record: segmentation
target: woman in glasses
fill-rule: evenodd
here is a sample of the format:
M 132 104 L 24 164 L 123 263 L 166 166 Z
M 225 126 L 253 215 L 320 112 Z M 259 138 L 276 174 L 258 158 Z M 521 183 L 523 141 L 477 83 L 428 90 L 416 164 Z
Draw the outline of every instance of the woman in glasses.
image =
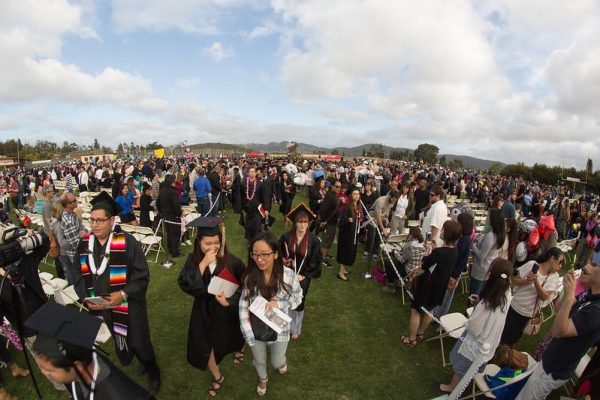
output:
M 275 308 L 286 314 L 299 306 L 302 300 L 302 289 L 293 271 L 283 265 L 283 258 L 280 254 L 278 241 L 271 232 L 263 232 L 253 238 L 250 244 L 250 254 L 239 305 L 239 314 L 242 333 L 252 352 L 254 365 L 258 374 L 259 380 L 256 392 L 258 396 L 266 395 L 268 378 L 267 369 L 267 347 L 271 347 L 271 363 L 282 375 L 287 372 L 286 352 L 290 336 L 290 327 L 287 323 L 273 341 L 261 341 L 255 339 L 249 308 L 252 303 L 260 296 L 268 301 L 264 312 L 271 313 Z
M 220 363 L 227 354 L 236 352 L 234 362 L 239 363 L 243 357 L 243 339 L 240 329 L 237 309 L 241 292 L 240 282 L 245 268 L 244 263 L 226 250 L 223 232 L 219 229 L 220 219 L 199 217 L 187 225 L 197 228 L 198 233 L 195 241 L 194 252 L 190 254 L 178 278 L 179 285 L 184 292 L 194 297 L 188 332 L 187 360 L 193 366 L 202 370 L 208 369 L 212 376 L 212 382 L 208 392 L 209 397 L 216 397 L 223 384 L 224 378 L 219 367 Z M 233 294 L 229 293 L 229 298 L 223 290 L 215 295 L 210 283 L 218 276 L 231 283 Z M 237 282 L 238 288 L 234 287 Z
M 292 339 L 298 339 L 301 333 L 305 302 L 307 293 L 312 279 L 320 277 L 321 273 L 321 255 L 320 242 L 316 235 L 309 231 L 309 227 L 312 221 L 316 218 L 304 204 L 300 204 L 296 208 L 289 212 L 287 216 L 293 223 L 292 229 L 288 232 L 282 235 L 279 241 L 279 246 L 283 259 L 284 266 L 293 270 L 302 289 L 303 296 L 301 304 L 294 310 L 290 310 L 289 315 L 292 319 L 290 330 Z

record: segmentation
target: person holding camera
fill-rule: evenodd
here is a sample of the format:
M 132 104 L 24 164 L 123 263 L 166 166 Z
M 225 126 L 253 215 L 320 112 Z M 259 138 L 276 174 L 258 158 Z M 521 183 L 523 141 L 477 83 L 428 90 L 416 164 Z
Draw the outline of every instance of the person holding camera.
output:
M 526 325 L 537 313 L 541 309 L 556 297 L 559 283 L 559 272 L 564 259 L 562 251 L 558 247 L 553 247 L 548 250 L 535 261 L 530 261 L 518 268 L 518 275 L 512 278 L 514 288 L 513 297 L 500 342 L 511 347 L 519 341 Z

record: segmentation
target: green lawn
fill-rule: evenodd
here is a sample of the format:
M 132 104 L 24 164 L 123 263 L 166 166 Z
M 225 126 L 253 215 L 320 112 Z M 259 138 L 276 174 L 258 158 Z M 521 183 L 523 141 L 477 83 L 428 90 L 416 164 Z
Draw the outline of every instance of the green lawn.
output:
M 337 268 L 325 268 L 321 278 L 312 283 L 307 302 L 302 336 L 300 340 L 291 342 L 288 351 L 289 372 L 283 377 L 270 367 L 270 379 L 266 399 L 425 399 L 436 397 L 430 385 L 434 380 L 445 381 L 452 375 L 452 367 L 442 368 L 439 342 L 433 341 L 409 348 L 401 344 L 400 337 L 408 332 L 409 305 L 402 305 L 399 293 L 393 296 L 385 293 L 375 281 L 362 279 L 357 275 L 367 267 L 359 254 L 348 283 L 336 279 Z M 184 245 L 174 267 L 168 270 L 151 262 L 151 280 L 148 292 L 149 314 L 153 342 L 162 372 L 163 384 L 158 399 L 181 399 L 206 398 L 210 381 L 208 373 L 193 368 L 186 363 L 186 348 L 188 321 L 193 299 L 182 292 L 177 285 L 177 275 L 192 247 Z M 257 397 L 254 391 L 258 379 L 251 362 L 251 354 L 247 348 L 245 361 L 236 367 L 230 355 L 220 365 L 226 379 L 218 396 L 222 399 L 251 399 Z M 231 252 L 243 260 L 247 260 L 247 250 L 242 228 L 238 224 L 238 215 L 227 214 L 227 243 Z M 5 368 L 4 373 L 7 389 L 21 399 L 35 399 L 35 394 L 29 379 L 14 380 Z M 551 324 L 547 321 L 538 337 L 523 337 L 518 348 L 530 352 Z M 41 378 L 41 389 L 45 399 L 59 399 L 47 381 Z M 124 371 L 146 387 L 147 381 L 136 372 L 139 365 L 135 362 Z M 277 221 L 273 230 L 278 236 L 283 232 L 283 222 L 277 206 L 273 208 Z M 467 295 L 459 295 L 454 300 L 453 311 L 464 311 Z M 114 360 L 112 340 L 104 346 Z M 427 336 L 434 336 L 435 327 L 431 326 Z M 448 338 L 446 348 L 447 354 L 453 343 Z M 301 195 L 297 195 L 296 202 L 307 199 Z M 53 272 L 53 267 L 41 266 L 45 270 Z M 23 357 L 19 356 L 19 363 L 23 365 Z

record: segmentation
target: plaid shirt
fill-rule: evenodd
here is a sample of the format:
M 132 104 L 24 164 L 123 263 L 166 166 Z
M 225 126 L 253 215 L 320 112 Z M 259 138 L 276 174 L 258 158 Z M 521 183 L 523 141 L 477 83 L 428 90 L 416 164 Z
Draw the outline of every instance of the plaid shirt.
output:
M 289 296 L 285 290 L 280 289 L 274 297 L 278 304 L 278 308 L 287 315 L 290 310 L 296 309 L 301 304 L 303 295 L 302 290 L 294 272 L 290 269 L 284 266 L 284 282 L 291 287 L 291 292 Z M 245 286 L 241 294 L 239 305 L 239 313 L 241 330 L 244 337 L 249 346 L 253 346 L 256 341 L 252 329 L 250 321 L 249 308 L 256 296 L 248 299 L 249 291 Z M 278 335 L 276 342 L 285 342 L 289 341 L 290 332 L 289 325 Z
M 81 221 L 77 217 L 75 213 L 71 212 L 65 211 L 62 216 L 61 223 L 62 230 L 67 243 L 63 252 L 68 256 L 72 262 L 77 252 L 77 247 L 79 243 L 80 239 L 79 233 L 82 231 L 83 227 Z

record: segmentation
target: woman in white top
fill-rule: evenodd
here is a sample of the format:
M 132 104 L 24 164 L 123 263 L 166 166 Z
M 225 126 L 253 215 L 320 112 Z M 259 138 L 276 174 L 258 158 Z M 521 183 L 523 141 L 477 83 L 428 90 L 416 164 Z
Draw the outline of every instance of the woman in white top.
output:
M 472 246 L 473 262 L 470 273 L 470 286 L 469 291 L 470 295 L 475 294 L 479 294 L 483 288 L 487 279 L 488 274 L 488 270 L 492 261 L 498 257 L 506 239 L 504 218 L 502 216 L 501 210 L 497 208 L 492 208 L 489 210 L 488 221 L 483 238 L 474 242 Z
M 407 218 L 411 213 L 414 207 L 414 203 L 412 194 L 410 188 L 410 182 L 405 182 L 402 186 L 400 192 L 400 196 L 397 201 L 394 207 L 392 218 L 390 222 L 390 234 L 402 233 L 406 223 Z
M 437 390 L 447 393 L 452 391 L 477 357 L 481 354 L 480 349 L 484 343 L 490 343 L 491 349 L 483 359 L 483 363 L 480 369 L 484 368 L 485 364 L 493 357 L 500 340 L 500 334 L 503 329 L 511 301 L 510 284 L 509 278 L 512 274 L 513 268 L 512 263 L 497 257 L 490 265 L 488 278 L 477 303 L 466 325 L 466 329 L 462 336 L 462 340 L 457 341 L 450 355 L 450 359 L 452 363 L 454 374 L 449 384 L 435 384 Z
M 558 294 L 559 276 L 558 272 L 564 260 L 564 256 L 561 250 L 555 246 L 549 249 L 535 261 L 530 261 L 521 266 L 518 270 L 518 276 L 513 277 L 513 283 L 514 287 L 513 296 L 513 300 L 508 314 L 501 341 L 503 344 L 512 345 L 516 344 L 522 335 L 524 327 L 533 316 L 536 308 L 542 308 L 551 302 Z M 533 269 L 536 264 L 540 267 L 536 274 Z

